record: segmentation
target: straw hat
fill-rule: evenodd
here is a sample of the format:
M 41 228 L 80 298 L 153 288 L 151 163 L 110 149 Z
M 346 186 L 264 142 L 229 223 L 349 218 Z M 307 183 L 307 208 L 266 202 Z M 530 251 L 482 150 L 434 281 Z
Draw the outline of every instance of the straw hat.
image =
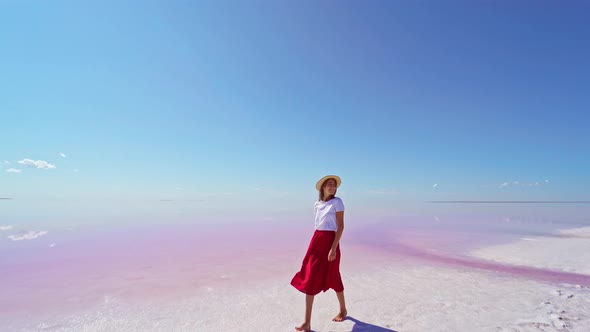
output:
M 319 192 L 321 189 L 321 187 L 325 181 L 331 178 L 335 180 L 336 181 L 336 185 L 337 189 L 340 185 L 341 183 L 341 178 L 335 175 L 327 175 L 323 177 L 316 183 L 316 188 Z

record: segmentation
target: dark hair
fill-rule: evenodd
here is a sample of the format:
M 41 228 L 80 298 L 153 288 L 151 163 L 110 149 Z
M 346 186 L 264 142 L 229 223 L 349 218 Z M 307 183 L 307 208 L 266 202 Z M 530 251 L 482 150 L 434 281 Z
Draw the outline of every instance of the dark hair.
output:
M 335 197 L 335 194 L 327 197 L 324 197 L 324 190 L 323 192 L 324 187 L 327 182 L 327 181 L 332 180 L 337 183 L 337 181 L 333 178 L 327 178 L 322 184 L 319 191 L 319 200 L 322 201 L 326 201 Z M 328 198 L 327 200 L 325 199 Z

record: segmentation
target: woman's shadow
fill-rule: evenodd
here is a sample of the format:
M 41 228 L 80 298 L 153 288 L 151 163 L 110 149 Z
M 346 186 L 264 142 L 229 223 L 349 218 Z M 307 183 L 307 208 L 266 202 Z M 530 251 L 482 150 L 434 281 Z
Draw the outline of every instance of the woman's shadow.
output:
M 349 316 L 348 315 L 345 319 L 345 320 L 349 320 L 355 323 L 353 327 L 351 332 L 397 332 L 395 330 L 378 326 L 370 324 L 365 322 L 359 321 L 359 320 Z

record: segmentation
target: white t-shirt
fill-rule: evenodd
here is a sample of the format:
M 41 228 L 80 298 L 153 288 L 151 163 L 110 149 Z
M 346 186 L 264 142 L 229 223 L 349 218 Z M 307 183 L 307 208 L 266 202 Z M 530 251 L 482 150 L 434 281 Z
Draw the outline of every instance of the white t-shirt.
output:
M 315 212 L 315 230 L 325 230 L 336 231 L 338 227 L 336 220 L 336 212 L 344 211 L 344 205 L 341 199 L 336 197 L 328 201 L 317 201 L 314 208 Z

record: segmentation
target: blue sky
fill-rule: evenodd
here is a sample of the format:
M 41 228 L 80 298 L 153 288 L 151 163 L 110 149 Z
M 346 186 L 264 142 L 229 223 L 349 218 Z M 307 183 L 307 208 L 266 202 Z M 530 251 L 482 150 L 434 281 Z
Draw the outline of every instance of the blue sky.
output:
M 0 4 L 0 120 L 0 195 L 19 199 L 55 197 L 198 200 L 227 194 L 263 212 L 266 205 L 252 201 L 276 197 L 275 204 L 305 204 L 315 198 L 314 182 L 324 174 L 335 173 L 343 177 L 341 193 L 360 205 L 369 201 L 385 204 L 391 199 L 523 199 L 588 199 L 590 159 L 588 151 L 590 110 L 590 24 L 586 23 L 590 6 L 587 2 L 513 1 L 327 1 L 267 2 L 104 1 L 91 4 L 71 1 L 34 2 L 5 1 Z M 47 162 L 56 168 L 40 169 L 24 159 Z

